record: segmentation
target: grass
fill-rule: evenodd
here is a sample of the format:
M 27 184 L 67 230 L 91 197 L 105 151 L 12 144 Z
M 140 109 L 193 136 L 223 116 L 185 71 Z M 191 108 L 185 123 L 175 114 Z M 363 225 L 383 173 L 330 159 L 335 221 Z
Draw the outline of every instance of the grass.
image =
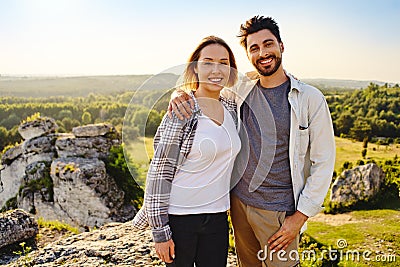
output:
M 314 238 L 315 240 L 329 248 L 337 249 L 339 240 L 346 240 L 347 246 L 341 250 L 344 252 L 351 250 L 356 250 L 360 252 L 360 261 L 345 260 L 345 256 L 338 266 L 400 266 L 400 258 L 398 254 L 400 250 L 400 224 L 398 223 L 400 219 L 400 211 L 396 210 L 366 210 L 362 211 L 354 211 L 349 213 L 355 222 L 338 226 L 334 226 L 321 222 L 310 221 L 306 233 Z M 361 252 L 371 251 L 370 261 L 363 260 Z M 378 259 L 385 259 L 382 257 L 386 257 L 386 261 L 377 262 Z M 393 255 L 397 256 L 393 260 Z
M 127 145 L 126 151 L 133 162 L 140 164 L 147 163 L 147 165 L 149 161 L 152 157 L 154 153 L 152 145 L 153 143 L 153 138 L 147 137 L 139 137 L 136 141 L 132 142 Z
M 41 217 L 38 219 L 38 223 L 39 227 L 44 228 L 48 228 L 51 230 L 56 230 L 61 232 L 62 231 L 66 231 L 70 232 L 74 234 L 78 234 L 80 233 L 78 229 L 68 224 L 59 221 L 53 220 L 55 221 L 49 220 L 45 220 L 45 219 Z
M 357 160 L 362 160 L 361 152 L 363 148 L 362 143 L 348 139 L 337 137 L 335 137 L 336 145 L 336 153 L 335 170 L 339 171 L 345 161 L 352 162 L 354 166 Z M 149 137 L 139 137 L 137 141 L 130 143 L 127 150 L 133 162 L 137 163 L 144 168 L 142 171 L 146 172 L 149 164 L 149 160 L 153 157 L 153 149 L 152 147 L 153 139 Z M 400 156 L 400 145 L 398 144 L 386 146 L 369 143 L 367 150 L 366 160 L 373 159 L 377 161 L 388 159 L 393 159 L 396 155 Z
M 393 159 L 396 155 L 400 156 L 400 145 L 396 144 L 387 146 L 382 145 L 378 145 L 371 143 L 368 144 L 366 159 L 362 159 L 361 152 L 363 148 L 363 143 L 343 138 L 335 137 L 336 145 L 336 153 L 335 170 L 339 171 L 345 161 L 348 161 L 353 163 L 354 166 L 357 160 L 367 160 L 372 159 L 376 161 L 379 161 L 387 159 Z
M 127 153 L 132 163 L 135 163 L 138 167 L 138 177 L 135 179 L 139 185 L 143 188 L 145 183 L 145 180 L 150 161 L 154 153 L 152 145 L 153 145 L 153 138 L 145 137 L 139 137 L 137 140 L 126 145 L 125 153 Z

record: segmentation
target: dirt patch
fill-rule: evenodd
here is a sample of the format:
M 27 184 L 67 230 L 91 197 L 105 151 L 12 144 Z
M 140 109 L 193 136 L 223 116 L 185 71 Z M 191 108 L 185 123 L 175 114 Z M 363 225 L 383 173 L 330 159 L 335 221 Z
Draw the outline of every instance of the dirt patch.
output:
M 361 221 L 356 219 L 349 214 L 335 214 L 337 215 L 319 213 L 316 216 L 309 218 L 309 221 L 318 222 L 322 222 L 329 225 L 335 226 L 339 226 L 347 224 L 356 223 L 361 222 Z

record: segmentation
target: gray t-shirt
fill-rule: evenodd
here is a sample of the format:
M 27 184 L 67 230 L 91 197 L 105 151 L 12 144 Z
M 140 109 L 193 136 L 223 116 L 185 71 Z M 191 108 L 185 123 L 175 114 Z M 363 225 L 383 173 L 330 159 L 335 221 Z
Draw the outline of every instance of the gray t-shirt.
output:
M 290 168 L 289 157 L 290 111 L 290 105 L 288 101 L 288 94 L 290 90 L 290 79 L 279 86 L 274 88 L 264 88 L 258 83 L 252 90 L 247 97 L 241 108 L 240 116 L 244 127 L 241 127 L 242 149 L 235 163 L 240 170 L 236 170 L 236 176 L 241 178 L 235 187 L 232 193 L 239 197 L 245 204 L 261 209 L 277 211 L 287 211 L 290 215 L 295 209 L 293 191 Z

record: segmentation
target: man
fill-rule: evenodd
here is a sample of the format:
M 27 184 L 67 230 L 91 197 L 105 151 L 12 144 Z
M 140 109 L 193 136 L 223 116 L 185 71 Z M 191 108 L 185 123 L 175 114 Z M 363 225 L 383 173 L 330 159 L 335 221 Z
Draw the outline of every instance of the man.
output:
M 246 78 L 232 91 L 226 90 L 222 93 L 225 97 L 235 100 L 237 104 L 239 117 L 242 122 L 240 129 L 242 149 L 236 160 L 233 178 L 235 186 L 232 191 L 231 202 L 231 216 L 234 229 L 235 241 L 239 265 L 244 267 L 265 266 L 296 266 L 299 262 L 297 250 L 300 232 L 305 230 L 305 223 L 309 217 L 314 216 L 320 212 L 323 201 L 329 187 L 333 171 L 335 158 L 335 147 L 333 129 L 330 113 L 325 98 L 319 90 L 296 79 L 284 71 L 282 64 L 282 55 L 285 49 L 276 23 L 271 17 L 255 16 L 241 25 L 239 36 L 241 44 L 245 48 L 248 58 L 259 73 L 255 80 Z M 187 116 L 190 112 L 185 95 L 181 93 L 170 104 L 176 112 Z

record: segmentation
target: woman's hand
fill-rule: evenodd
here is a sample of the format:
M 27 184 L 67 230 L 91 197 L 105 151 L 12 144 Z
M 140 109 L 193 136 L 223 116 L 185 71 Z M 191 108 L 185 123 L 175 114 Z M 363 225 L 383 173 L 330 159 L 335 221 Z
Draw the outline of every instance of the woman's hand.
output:
M 158 256 L 162 261 L 168 263 L 172 263 L 174 258 L 175 258 L 175 247 L 174 243 L 172 239 L 169 240 L 165 242 L 155 243 L 155 249 Z
M 172 117 L 172 111 L 175 112 L 176 116 L 181 120 L 183 120 L 185 115 L 186 118 L 190 118 L 191 113 L 192 115 L 192 110 L 194 107 L 194 102 L 192 98 L 185 92 L 182 90 L 178 89 L 172 93 L 171 99 L 169 103 L 168 111 L 168 115 L 171 119 Z

